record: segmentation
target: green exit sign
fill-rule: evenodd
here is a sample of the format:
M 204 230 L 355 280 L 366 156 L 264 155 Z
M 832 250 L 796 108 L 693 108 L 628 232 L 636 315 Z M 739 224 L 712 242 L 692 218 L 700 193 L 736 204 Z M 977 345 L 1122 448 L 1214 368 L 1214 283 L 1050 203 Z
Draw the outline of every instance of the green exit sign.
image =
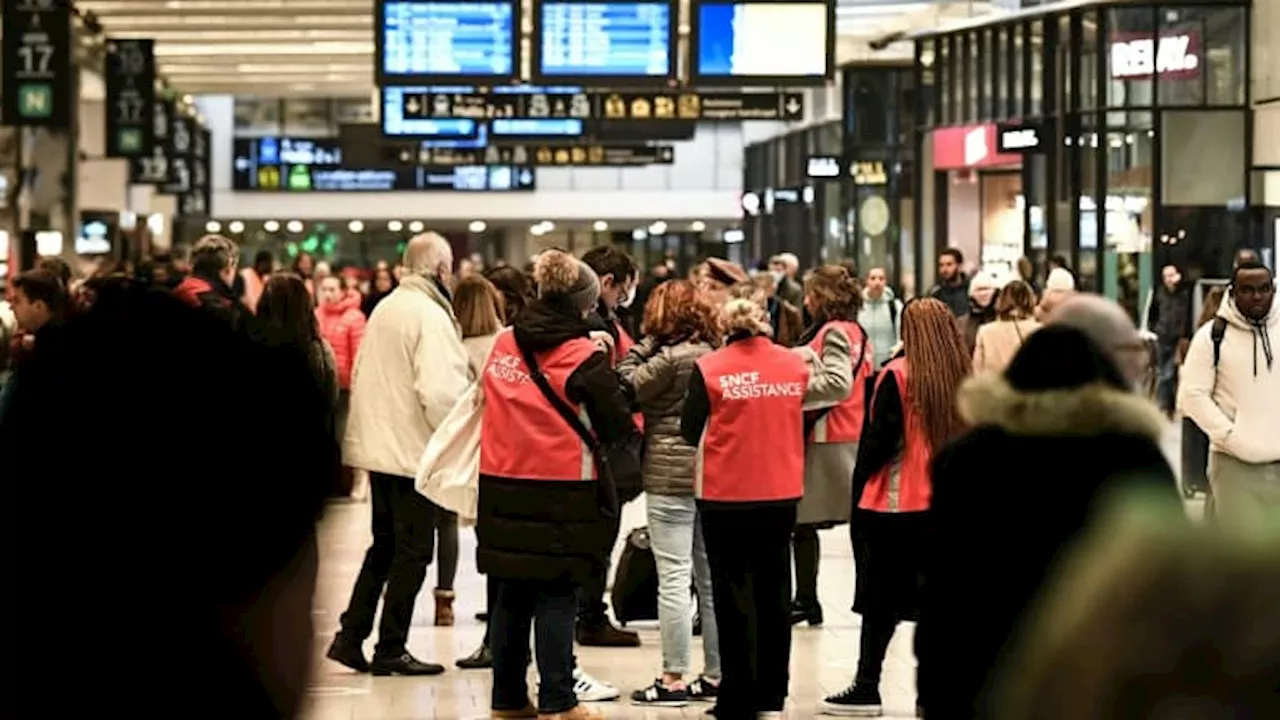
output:
M 139 154 L 142 149 L 143 139 L 141 130 L 137 128 L 125 128 L 119 130 L 117 138 L 118 149 L 120 153 L 130 155 Z
M 43 119 L 51 116 L 54 109 L 53 93 L 51 85 L 47 83 L 27 83 L 19 86 L 18 91 L 18 107 L 20 116 L 24 118 Z

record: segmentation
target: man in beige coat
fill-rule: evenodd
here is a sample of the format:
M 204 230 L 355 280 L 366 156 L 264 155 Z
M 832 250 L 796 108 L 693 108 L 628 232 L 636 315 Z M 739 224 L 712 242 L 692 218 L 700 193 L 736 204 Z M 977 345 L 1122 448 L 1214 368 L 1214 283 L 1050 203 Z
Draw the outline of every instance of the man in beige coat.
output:
M 469 384 L 468 358 L 451 307 L 448 288 L 453 259 L 448 241 L 432 232 L 410 239 L 403 258 L 405 271 L 398 287 L 372 312 L 353 369 L 349 417 L 344 446 L 344 462 L 370 472 L 373 543 L 367 554 L 328 657 L 356 671 L 384 675 L 435 675 L 445 671 L 441 665 L 417 661 L 405 646 L 415 603 L 433 553 L 437 508 L 415 490 L 413 477 L 419 460 L 435 429 L 439 426 Z M 361 646 L 371 633 L 379 599 L 385 586 L 385 600 L 373 662 L 366 660 Z

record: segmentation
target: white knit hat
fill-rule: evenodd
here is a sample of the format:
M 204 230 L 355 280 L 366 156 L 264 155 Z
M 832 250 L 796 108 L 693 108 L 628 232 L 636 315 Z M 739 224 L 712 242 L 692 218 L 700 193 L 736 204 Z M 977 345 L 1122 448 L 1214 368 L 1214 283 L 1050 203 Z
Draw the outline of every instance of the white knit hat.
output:
M 1063 291 L 1071 291 L 1075 290 L 1075 283 L 1074 278 L 1070 272 L 1063 268 L 1054 268 L 1049 274 L 1046 283 L 1046 290 Z

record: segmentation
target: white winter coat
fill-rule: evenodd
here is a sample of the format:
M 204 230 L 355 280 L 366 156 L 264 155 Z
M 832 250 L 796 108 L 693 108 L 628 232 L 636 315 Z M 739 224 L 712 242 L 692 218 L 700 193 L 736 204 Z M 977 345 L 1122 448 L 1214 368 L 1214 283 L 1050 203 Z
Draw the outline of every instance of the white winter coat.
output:
M 1221 346 L 1220 361 L 1215 374 L 1211 333 L 1213 323 L 1205 323 L 1193 337 L 1182 368 L 1178 404 L 1184 414 L 1193 419 L 1208 436 L 1213 449 L 1248 463 L 1267 463 L 1280 461 L 1280 356 L 1280 321 L 1280 302 L 1274 304 L 1262 328 L 1254 327 L 1236 308 L 1234 302 L 1228 298 L 1221 305 L 1218 316 L 1227 320 L 1226 330 Z M 1269 340 L 1273 356 L 1269 367 L 1263 340 Z
M 348 422 L 344 442 L 344 463 L 353 467 L 413 479 L 420 459 L 436 427 L 440 425 L 469 384 L 468 358 L 450 304 L 431 279 L 419 276 L 405 276 L 394 291 L 379 303 L 370 317 L 354 364 Z

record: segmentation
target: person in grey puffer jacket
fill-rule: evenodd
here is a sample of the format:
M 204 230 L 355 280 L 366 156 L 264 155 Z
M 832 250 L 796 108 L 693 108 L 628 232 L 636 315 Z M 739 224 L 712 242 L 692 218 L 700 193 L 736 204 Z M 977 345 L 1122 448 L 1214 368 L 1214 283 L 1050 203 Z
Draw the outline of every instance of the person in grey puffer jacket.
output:
M 892 358 L 901 339 L 899 327 L 903 303 L 895 297 L 893 290 L 887 286 L 887 277 L 884 268 L 876 267 L 869 270 L 862 294 L 863 303 L 857 314 L 857 320 L 866 332 L 874 350 L 874 367 L 879 368 Z
M 631 698 L 635 704 L 665 707 L 678 702 L 714 700 L 720 677 L 720 660 L 709 566 L 694 496 L 696 449 L 682 438 L 680 430 L 685 393 L 697 359 L 719 345 L 718 309 L 688 280 L 671 280 L 655 288 L 645 308 L 643 326 L 644 340 L 629 351 L 615 369 L 632 392 L 645 420 L 645 452 L 643 470 L 650 538 L 659 580 L 659 618 L 663 660 L 662 675 L 652 685 L 636 691 Z M 704 672 L 691 681 L 686 678 L 690 670 L 692 635 L 690 586 L 695 583 L 703 626 Z

